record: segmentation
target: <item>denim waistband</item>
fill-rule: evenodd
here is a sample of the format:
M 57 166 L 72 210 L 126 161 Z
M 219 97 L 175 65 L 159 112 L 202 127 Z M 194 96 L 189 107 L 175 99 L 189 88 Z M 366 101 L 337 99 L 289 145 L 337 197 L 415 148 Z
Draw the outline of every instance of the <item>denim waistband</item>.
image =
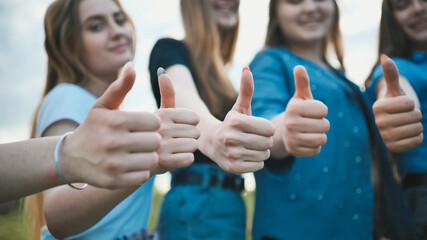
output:
M 127 236 L 122 238 L 118 238 L 115 240 L 158 240 L 160 239 L 158 233 L 156 232 L 152 233 L 154 234 L 149 234 L 147 230 L 143 230 L 143 231 L 136 233 L 130 236 Z
M 221 169 L 216 165 L 212 164 L 193 164 L 197 166 L 192 166 L 182 169 L 173 171 L 171 184 L 173 186 L 181 184 L 194 185 L 199 185 L 203 188 L 215 187 L 220 188 L 228 189 L 240 192 L 244 189 L 244 179 L 240 175 L 236 175 L 226 172 Z

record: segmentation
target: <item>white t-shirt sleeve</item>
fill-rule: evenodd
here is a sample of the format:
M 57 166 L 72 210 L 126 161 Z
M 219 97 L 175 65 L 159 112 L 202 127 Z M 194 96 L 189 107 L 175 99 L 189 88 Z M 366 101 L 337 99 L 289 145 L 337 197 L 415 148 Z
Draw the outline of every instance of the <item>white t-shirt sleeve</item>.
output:
M 71 120 L 79 124 L 83 122 L 88 112 L 97 99 L 96 97 L 82 87 L 72 84 L 64 83 L 55 87 L 46 95 L 40 108 L 37 118 L 36 137 L 41 137 L 45 130 L 54 123 L 61 120 Z

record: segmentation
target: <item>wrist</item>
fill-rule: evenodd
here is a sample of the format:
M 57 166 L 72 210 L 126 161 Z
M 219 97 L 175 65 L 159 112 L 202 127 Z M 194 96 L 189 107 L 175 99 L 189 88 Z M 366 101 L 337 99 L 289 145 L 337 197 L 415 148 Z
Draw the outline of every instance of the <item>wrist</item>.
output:
M 220 150 L 218 149 L 222 149 L 224 148 L 220 145 L 224 143 L 223 142 L 220 131 L 221 129 L 221 125 L 224 123 L 220 121 L 216 121 L 218 122 L 214 122 L 204 129 L 206 130 L 200 132 L 200 136 L 198 140 L 198 148 L 203 154 L 207 156 L 214 161 L 215 161 L 215 157 Z
M 88 185 L 89 184 L 85 184 L 82 186 L 77 186 L 73 185 L 74 179 L 72 178 L 72 174 L 68 174 L 70 173 L 70 169 L 77 169 L 75 168 L 70 167 L 74 162 L 74 160 L 68 159 L 63 159 L 62 162 L 64 163 L 61 170 L 61 166 L 59 162 L 59 152 L 61 152 L 63 157 L 66 158 L 67 154 L 66 155 L 67 151 L 61 150 L 61 147 L 67 137 L 68 136 L 72 134 L 72 132 L 68 132 L 63 135 L 62 135 L 57 144 L 55 150 L 55 154 L 54 154 L 56 169 L 58 173 L 59 176 L 63 182 L 63 183 L 68 185 L 72 188 L 77 190 L 81 190 L 85 189 Z M 65 177 L 63 172 L 65 172 L 69 179 Z M 72 154 L 72 150 L 68 153 Z
M 65 179 L 66 179 L 71 183 L 80 182 L 79 178 L 76 176 L 76 172 L 73 167 L 73 157 L 72 155 L 74 152 L 70 143 L 70 138 L 73 138 L 72 134 L 64 138 L 62 143 L 60 147 L 59 146 L 58 155 L 59 167 L 61 172 Z M 59 174 L 57 174 L 58 176 L 59 178 Z

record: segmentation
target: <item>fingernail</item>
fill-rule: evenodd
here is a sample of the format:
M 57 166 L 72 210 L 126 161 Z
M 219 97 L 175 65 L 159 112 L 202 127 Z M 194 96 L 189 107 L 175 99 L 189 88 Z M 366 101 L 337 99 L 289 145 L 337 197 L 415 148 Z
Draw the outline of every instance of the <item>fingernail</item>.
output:
M 247 66 L 245 66 L 242 71 L 243 73 L 245 70 L 250 71 L 250 68 Z
M 164 68 L 160 67 L 157 69 L 157 75 L 158 77 L 163 74 L 165 74 L 165 72 Z
M 381 62 L 386 60 L 391 59 L 385 54 L 381 54 Z
M 124 74 L 127 70 L 128 68 L 133 67 L 133 63 L 132 61 L 128 61 L 123 67 L 121 72 L 120 74 L 120 78 L 122 78 Z

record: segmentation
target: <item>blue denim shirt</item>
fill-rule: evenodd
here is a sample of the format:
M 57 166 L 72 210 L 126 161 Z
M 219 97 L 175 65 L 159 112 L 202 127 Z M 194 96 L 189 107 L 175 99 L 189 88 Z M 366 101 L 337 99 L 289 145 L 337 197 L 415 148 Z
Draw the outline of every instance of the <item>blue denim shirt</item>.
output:
M 371 239 L 373 227 L 373 188 L 370 178 L 371 153 L 369 131 L 360 102 L 355 94 L 354 85 L 333 69 L 326 69 L 310 61 L 296 55 L 284 48 L 267 48 L 256 55 L 250 66 L 254 77 L 255 90 L 252 102 L 253 115 L 271 119 L 285 111 L 287 103 L 295 92 L 293 70 L 296 65 L 302 65 L 307 69 L 311 83 L 311 88 L 314 98 L 323 102 L 328 108 L 327 118 L 330 122 L 330 129 L 327 133 L 328 142 L 322 149 L 320 154 L 310 157 L 268 160 L 266 168 L 255 173 L 257 187 L 253 229 L 253 237 L 257 240 L 264 236 L 268 236 L 281 239 Z M 356 91 L 360 91 L 356 85 Z
M 410 59 L 398 58 L 392 58 L 399 70 L 399 74 L 405 77 L 414 89 L 420 101 L 420 109 L 422 113 L 422 120 L 421 122 L 424 128 L 423 135 L 426 136 L 427 132 L 427 53 L 423 52 L 414 52 Z M 425 139 L 421 145 L 421 146 L 395 155 L 398 161 L 398 166 L 400 174 L 413 173 L 427 173 L 427 142 Z M 367 91 L 372 102 L 376 101 L 375 87 L 379 79 L 380 79 L 384 76 L 381 65 L 377 65 L 374 70 L 372 76 L 372 82 Z

